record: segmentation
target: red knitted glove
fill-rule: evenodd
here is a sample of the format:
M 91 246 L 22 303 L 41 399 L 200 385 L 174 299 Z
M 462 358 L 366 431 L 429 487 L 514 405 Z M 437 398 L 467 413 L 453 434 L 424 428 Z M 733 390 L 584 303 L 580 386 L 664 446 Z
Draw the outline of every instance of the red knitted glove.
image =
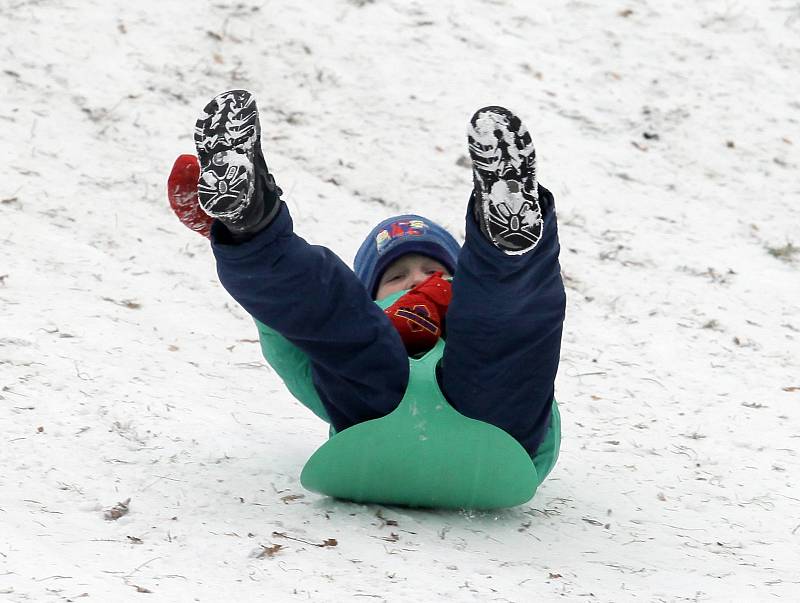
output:
M 199 162 L 195 156 L 183 154 L 176 159 L 168 179 L 167 194 L 171 207 L 181 222 L 189 228 L 205 237 L 209 237 L 213 218 L 207 215 L 201 208 L 198 202 L 197 185 L 200 173 Z
M 452 291 L 451 282 L 442 278 L 442 272 L 437 272 L 401 297 L 385 311 L 402 338 L 409 355 L 415 355 L 430 351 L 444 332 L 444 319 L 451 299 Z

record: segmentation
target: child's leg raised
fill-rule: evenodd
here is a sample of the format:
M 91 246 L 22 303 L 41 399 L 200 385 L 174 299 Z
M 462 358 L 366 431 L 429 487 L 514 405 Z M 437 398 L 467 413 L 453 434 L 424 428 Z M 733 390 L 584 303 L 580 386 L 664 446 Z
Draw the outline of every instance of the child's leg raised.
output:
M 252 239 L 237 245 L 221 245 L 215 236 L 222 227 L 218 222 L 212 227 L 212 244 L 220 280 L 227 291 L 250 315 L 279 333 L 308 355 L 311 361 L 314 384 L 337 432 L 359 422 L 386 415 L 400 403 L 408 381 L 408 360 L 401 339 L 383 312 L 368 296 L 364 287 L 351 270 L 330 249 L 309 244 L 292 232 L 292 220 L 284 205 L 272 223 Z
M 447 339 L 440 376 L 443 391 L 454 407 L 467 416 L 497 425 L 515 437 L 532 455 L 545 436 L 551 412 L 565 309 L 565 294 L 558 261 L 559 245 L 555 210 L 551 193 L 536 183 L 533 145 L 524 127 L 514 115 L 501 108 L 488 108 L 475 114 L 470 135 L 470 148 L 475 172 L 475 188 L 467 214 L 465 243 L 460 254 L 453 284 L 453 297 L 447 316 Z
M 198 198 L 205 211 L 216 218 L 210 233 L 219 279 L 227 291 L 251 316 L 281 334 L 310 357 L 314 385 L 337 432 L 356 423 L 388 414 L 399 404 L 407 385 L 409 368 L 405 350 L 397 332 L 352 271 L 328 248 L 311 245 L 294 233 L 292 220 L 260 152 L 260 129 L 254 101 L 247 91 L 229 91 L 211 100 L 198 121 L 195 137 L 201 169 Z

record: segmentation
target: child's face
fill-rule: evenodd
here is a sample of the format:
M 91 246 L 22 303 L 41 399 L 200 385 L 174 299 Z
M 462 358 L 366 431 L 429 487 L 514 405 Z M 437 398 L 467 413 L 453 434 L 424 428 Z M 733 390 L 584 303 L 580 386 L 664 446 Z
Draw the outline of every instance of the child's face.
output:
M 376 300 L 381 300 L 395 292 L 410 289 L 421 283 L 436 272 L 443 272 L 445 277 L 451 276 L 446 268 L 439 262 L 431 258 L 415 253 L 411 253 L 400 257 L 389 265 L 380 278 L 376 295 Z

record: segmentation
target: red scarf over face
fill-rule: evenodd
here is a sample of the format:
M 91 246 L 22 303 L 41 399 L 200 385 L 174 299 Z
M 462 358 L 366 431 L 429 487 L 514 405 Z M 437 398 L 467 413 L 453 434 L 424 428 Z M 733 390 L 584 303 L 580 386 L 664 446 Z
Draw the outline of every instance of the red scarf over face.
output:
M 437 272 L 402 296 L 384 311 L 400 335 L 409 356 L 414 356 L 431 350 L 445 331 L 445 315 L 451 301 L 452 291 L 451 282 L 442 278 L 442 272 Z

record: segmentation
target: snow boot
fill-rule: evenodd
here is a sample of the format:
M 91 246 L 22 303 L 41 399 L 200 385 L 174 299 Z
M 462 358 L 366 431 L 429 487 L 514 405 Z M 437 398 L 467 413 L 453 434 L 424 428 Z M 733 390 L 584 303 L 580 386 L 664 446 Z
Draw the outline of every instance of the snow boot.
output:
M 483 233 L 493 245 L 508 255 L 521 255 L 534 249 L 541 237 L 543 224 L 536 177 L 536 154 L 530 134 L 519 118 L 506 108 L 494 106 L 479 109 L 471 118 L 468 130 L 469 153 L 472 161 L 474 186 L 473 203 L 474 216 Z
M 250 92 L 243 90 L 231 90 L 215 96 L 203 109 L 196 123 L 194 137 L 197 154 L 200 164 L 200 175 L 197 187 L 200 206 L 205 212 L 225 225 L 235 242 L 247 240 L 267 226 L 278 212 L 282 192 L 267 169 L 260 145 L 260 126 L 257 106 Z

